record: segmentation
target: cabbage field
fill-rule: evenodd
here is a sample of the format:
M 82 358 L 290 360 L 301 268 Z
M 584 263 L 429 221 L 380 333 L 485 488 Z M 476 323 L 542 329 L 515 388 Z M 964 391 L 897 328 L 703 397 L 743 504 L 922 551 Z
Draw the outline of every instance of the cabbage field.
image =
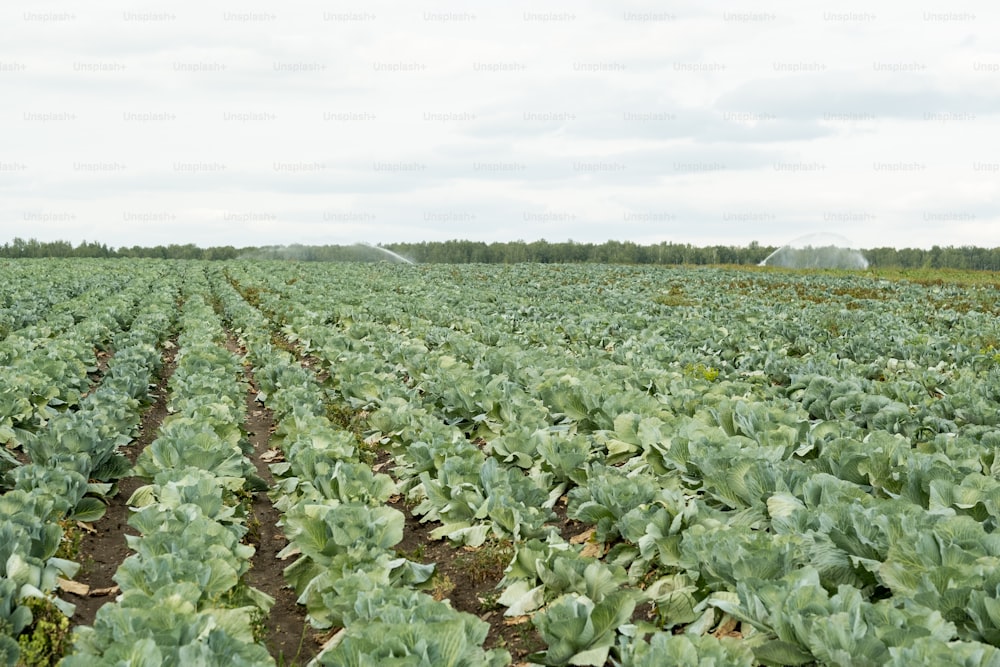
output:
M 0 625 L 0 664 L 125 665 L 588 665 L 599 666 L 910 665 L 1000 665 L 1000 283 L 995 276 L 816 272 L 725 268 L 678 269 L 585 265 L 437 265 L 121 260 L 0 261 Z M 111 587 L 99 588 L 92 545 L 99 533 L 121 544 Z M 274 638 L 277 626 L 302 629 L 291 650 Z

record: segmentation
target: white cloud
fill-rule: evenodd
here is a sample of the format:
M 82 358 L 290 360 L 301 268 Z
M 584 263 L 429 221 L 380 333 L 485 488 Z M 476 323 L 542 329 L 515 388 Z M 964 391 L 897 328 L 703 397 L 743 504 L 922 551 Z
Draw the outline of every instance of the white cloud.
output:
M 998 135 L 1000 52 L 990 38 L 1000 25 L 984 3 L 968 0 L 945 9 L 926 3 L 847 8 L 837 3 L 674 3 L 520 2 L 482 6 L 442 1 L 419 4 L 244 3 L 220 6 L 183 0 L 161 8 L 110 3 L 12 2 L 0 10 L 0 215 L 0 236 L 102 240 L 112 245 L 171 243 L 223 244 L 392 242 L 462 238 L 491 241 L 515 239 L 675 241 L 704 244 L 779 243 L 807 232 L 836 231 L 864 246 L 1000 245 L 1000 211 L 995 188 L 1000 158 L 989 139 Z

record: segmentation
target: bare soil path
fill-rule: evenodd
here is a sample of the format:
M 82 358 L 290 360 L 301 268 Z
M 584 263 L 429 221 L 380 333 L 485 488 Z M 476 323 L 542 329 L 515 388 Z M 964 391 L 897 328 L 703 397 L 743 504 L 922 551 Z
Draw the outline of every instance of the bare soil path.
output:
M 248 523 L 251 529 L 246 540 L 257 549 L 247 579 L 249 584 L 274 598 L 275 602 L 265 623 L 267 630 L 265 642 L 271 655 L 283 666 L 304 665 L 320 651 L 320 640 L 306 621 L 306 609 L 296 602 L 297 596 L 285 583 L 283 571 L 292 562 L 279 560 L 276 555 L 287 545 L 287 540 L 277 524 L 281 516 L 265 493 L 255 493 Z M 247 396 L 245 429 L 254 450 L 250 458 L 257 470 L 257 474 L 270 486 L 274 484 L 274 480 L 266 462 L 260 458 L 270 450 L 269 441 L 275 426 L 272 411 L 255 400 L 259 390 L 250 368 L 245 366 L 245 379 L 249 386 Z M 245 352 L 230 335 L 226 348 L 244 357 Z

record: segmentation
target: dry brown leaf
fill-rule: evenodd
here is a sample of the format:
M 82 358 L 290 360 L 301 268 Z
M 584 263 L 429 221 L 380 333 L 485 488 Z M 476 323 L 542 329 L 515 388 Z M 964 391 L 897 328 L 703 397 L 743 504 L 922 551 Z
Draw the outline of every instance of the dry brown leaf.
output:
M 517 616 L 504 619 L 504 625 L 511 626 L 523 624 L 530 621 L 531 617 L 527 615 L 523 615 L 521 616 Z
M 83 597 L 88 596 L 90 589 L 88 585 L 73 581 L 61 578 L 57 578 L 57 583 L 60 590 Z
M 276 449 L 269 449 L 264 453 L 260 455 L 260 460 L 266 463 L 277 461 L 284 461 L 284 457 L 281 451 Z
M 570 538 L 569 542 L 572 544 L 584 544 L 583 548 L 580 553 L 581 556 L 595 558 L 600 558 L 604 555 L 606 550 L 604 544 L 594 541 L 595 529 L 592 528 Z
M 80 521 L 77 521 L 76 524 L 79 528 L 91 534 L 96 534 L 97 530 L 93 526 L 92 524 Z
M 89 596 L 92 597 L 99 597 L 111 595 L 117 595 L 120 591 L 120 587 L 116 585 L 107 588 L 91 589 Z
M 741 633 L 735 630 L 739 622 L 734 618 L 727 615 L 712 634 L 715 638 L 730 637 L 742 637 Z

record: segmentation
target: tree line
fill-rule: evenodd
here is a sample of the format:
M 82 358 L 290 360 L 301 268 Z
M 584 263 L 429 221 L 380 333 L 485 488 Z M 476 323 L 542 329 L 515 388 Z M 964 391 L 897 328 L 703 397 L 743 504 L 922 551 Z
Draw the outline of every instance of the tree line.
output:
M 103 243 L 83 241 L 76 246 L 67 241 L 61 240 L 46 242 L 30 239 L 16 238 L 0 246 L 0 258 L 123 258 L 196 259 L 215 260 L 236 259 L 246 252 L 254 250 L 254 248 L 236 248 L 232 246 L 201 248 L 193 244 L 180 244 L 160 245 L 148 247 L 137 246 L 114 248 Z
M 380 261 L 393 259 L 385 249 L 416 263 L 600 263 L 668 265 L 756 265 L 766 258 L 778 248 L 753 242 L 745 246 L 724 245 L 698 246 L 684 243 L 664 242 L 649 244 L 610 240 L 602 243 L 582 242 L 517 241 L 488 243 L 464 240 L 388 244 L 381 246 L 384 250 L 363 245 L 302 245 L 246 247 L 222 246 L 202 248 L 192 244 L 176 244 L 151 246 L 111 247 L 102 243 L 84 241 L 75 246 L 67 241 L 44 242 L 33 239 L 16 238 L 0 246 L 0 258 L 86 257 L 95 258 L 137 257 L 142 258 L 212 260 L 255 259 L 278 259 L 304 261 Z M 1000 271 L 1000 249 L 971 246 L 934 246 L 930 249 L 881 247 L 861 250 L 873 268 L 928 269 L 944 268 L 970 270 Z

